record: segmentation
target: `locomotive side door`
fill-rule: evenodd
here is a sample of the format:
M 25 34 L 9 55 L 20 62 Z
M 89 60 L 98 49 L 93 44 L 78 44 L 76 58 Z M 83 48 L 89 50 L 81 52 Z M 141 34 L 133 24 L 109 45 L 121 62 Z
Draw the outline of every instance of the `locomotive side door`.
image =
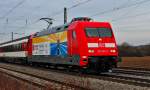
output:
M 78 47 L 77 35 L 75 29 L 70 29 L 72 30 L 68 30 L 68 53 L 71 58 L 70 63 L 70 64 L 79 65 L 79 60 Z
M 75 54 L 76 54 L 77 49 L 77 45 L 76 34 L 75 30 L 71 29 L 73 30 L 69 30 L 68 34 L 69 32 L 68 37 L 68 47 L 69 45 L 68 50 L 70 56 L 71 56 Z
M 77 46 L 77 42 L 76 33 L 74 29 L 72 32 L 72 52 L 75 56 L 77 53 L 77 48 L 78 50 Z

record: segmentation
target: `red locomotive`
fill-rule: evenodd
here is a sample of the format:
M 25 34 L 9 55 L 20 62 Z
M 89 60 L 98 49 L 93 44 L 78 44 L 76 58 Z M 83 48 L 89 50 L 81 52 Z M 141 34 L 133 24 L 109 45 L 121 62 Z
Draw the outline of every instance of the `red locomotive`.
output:
M 11 61 L 20 61 L 28 63 L 33 63 L 44 64 L 62 66 L 72 67 L 84 70 L 92 70 L 97 72 L 102 71 L 106 71 L 111 70 L 112 67 L 117 65 L 118 51 L 116 44 L 115 38 L 111 27 L 109 23 L 107 22 L 101 22 L 89 21 L 92 19 L 88 18 L 74 18 L 71 23 L 60 26 L 54 27 L 47 30 L 42 31 L 30 36 L 18 39 L 4 43 L 0 44 L 0 58 Z

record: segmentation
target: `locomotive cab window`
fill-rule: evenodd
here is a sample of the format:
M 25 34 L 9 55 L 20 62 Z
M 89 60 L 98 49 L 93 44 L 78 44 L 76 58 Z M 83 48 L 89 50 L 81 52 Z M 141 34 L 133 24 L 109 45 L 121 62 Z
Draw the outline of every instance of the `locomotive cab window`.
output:
M 85 30 L 87 37 L 111 37 L 112 36 L 112 32 L 110 28 L 86 28 Z
M 72 33 L 72 38 L 75 39 L 76 38 L 76 34 L 74 30 Z

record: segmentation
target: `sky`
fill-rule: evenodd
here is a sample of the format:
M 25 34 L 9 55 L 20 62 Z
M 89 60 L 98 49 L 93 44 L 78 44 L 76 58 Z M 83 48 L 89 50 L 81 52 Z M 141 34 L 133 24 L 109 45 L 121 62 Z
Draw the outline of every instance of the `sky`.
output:
M 120 44 L 126 42 L 132 45 L 139 45 L 150 44 L 150 0 L 0 0 L 0 43 L 5 42 L 11 40 L 11 32 L 14 32 L 14 39 L 29 35 L 47 28 L 47 24 L 44 20 L 39 20 L 40 18 L 44 18 L 46 17 L 54 19 L 52 27 L 53 26 L 62 25 L 63 23 L 63 8 L 66 7 L 68 11 L 68 23 L 72 18 L 84 16 L 93 18 L 96 21 L 105 22 L 109 22 L 112 26 L 116 39 L 117 43 Z

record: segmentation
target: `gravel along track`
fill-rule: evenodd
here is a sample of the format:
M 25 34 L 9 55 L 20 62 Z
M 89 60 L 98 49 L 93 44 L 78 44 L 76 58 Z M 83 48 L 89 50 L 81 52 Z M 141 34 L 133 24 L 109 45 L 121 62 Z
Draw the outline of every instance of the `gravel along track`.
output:
M 11 77 L 15 77 L 17 79 L 21 79 L 21 80 L 26 82 L 31 83 L 34 85 L 45 88 L 47 88 L 46 84 L 47 85 L 51 85 L 49 84 L 53 83 L 57 83 L 57 87 L 59 87 L 62 88 L 60 87 L 67 85 L 65 86 L 71 90 L 77 90 L 75 89 L 82 90 L 87 90 L 87 89 L 82 87 L 71 84 L 67 84 L 63 82 L 57 81 L 47 78 L 38 76 L 39 75 L 33 74 L 32 74 L 24 72 L 17 70 L 12 69 L 3 67 L 0 67 L 0 72 L 3 73 L 4 73 L 11 76 Z M 53 88 L 57 89 L 58 88 L 52 87 Z M 50 86 L 54 85 L 55 86 L 54 84 L 53 84 Z
M 149 85 L 148 85 L 144 83 L 146 85 L 141 85 L 135 81 L 137 83 L 135 84 L 128 85 L 130 84 L 128 80 L 128 82 L 118 76 L 114 75 L 115 76 L 107 74 L 103 74 L 99 76 L 93 75 L 79 75 L 81 76 L 74 74 L 74 75 L 63 73 L 56 72 L 47 69 L 45 70 L 41 70 L 37 68 L 36 69 L 31 67 L 18 65 L 12 64 L 10 64 L 0 63 L 0 68 L 3 68 L 9 70 L 16 71 L 20 73 L 29 74 L 31 76 L 36 76 L 38 78 L 46 80 L 54 81 L 59 83 L 61 82 L 67 85 L 74 85 L 76 87 L 81 87 L 82 89 L 99 90 L 130 90 L 150 90 Z

